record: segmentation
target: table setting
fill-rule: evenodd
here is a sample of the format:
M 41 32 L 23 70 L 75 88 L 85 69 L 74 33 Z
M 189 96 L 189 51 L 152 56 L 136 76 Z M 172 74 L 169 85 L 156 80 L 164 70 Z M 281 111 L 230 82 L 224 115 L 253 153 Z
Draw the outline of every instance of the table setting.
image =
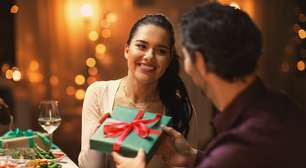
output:
M 58 101 L 54 100 L 45 100 L 40 102 L 38 107 L 39 111 L 38 124 L 47 132 L 34 131 L 30 129 L 22 130 L 18 128 L 12 129 L 12 120 L 10 126 L 9 131 L 4 134 L 0 136 L 0 168 L 76 168 L 78 167 L 57 145 L 53 143 L 53 139 L 52 136 L 54 131 L 59 127 L 62 120 L 59 110 L 59 105 Z

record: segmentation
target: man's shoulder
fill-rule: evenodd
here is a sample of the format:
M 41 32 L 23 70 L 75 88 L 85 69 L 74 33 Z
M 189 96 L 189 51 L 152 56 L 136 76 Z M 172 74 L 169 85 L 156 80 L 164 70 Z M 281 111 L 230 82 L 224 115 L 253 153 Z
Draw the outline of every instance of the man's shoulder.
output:
M 296 101 L 286 94 L 286 92 L 279 90 L 272 89 L 268 87 L 267 86 L 265 93 L 254 102 L 249 105 L 244 116 L 246 120 L 248 120 L 253 121 L 250 123 L 255 123 L 258 121 L 265 123 L 268 122 L 268 123 L 273 122 L 280 122 L 285 123 L 288 121 L 293 121 L 304 120 L 306 123 L 306 115 L 305 111 Z

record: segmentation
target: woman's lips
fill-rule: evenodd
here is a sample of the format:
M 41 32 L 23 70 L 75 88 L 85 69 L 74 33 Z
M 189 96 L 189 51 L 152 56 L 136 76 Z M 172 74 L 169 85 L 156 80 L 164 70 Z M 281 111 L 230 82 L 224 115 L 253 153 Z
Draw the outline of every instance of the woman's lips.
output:
M 140 67 L 141 71 L 146 72 L 151 72 L 155 70 L 156 69 L 155 66 L 147 64 L 139 63 L 138 66 Z

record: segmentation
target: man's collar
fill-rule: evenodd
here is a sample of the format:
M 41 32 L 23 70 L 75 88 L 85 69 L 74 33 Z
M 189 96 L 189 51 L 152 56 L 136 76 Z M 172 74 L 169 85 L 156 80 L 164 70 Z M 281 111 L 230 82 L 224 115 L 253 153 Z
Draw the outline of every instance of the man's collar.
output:
M 250 84 L 247 88 L 240 93 L 234 99 L 223 112 L 218 112 L 218 113 L 213 120 L 213 124 L 218 134 L 219 133 L 225 131 L 234 126 L 237 121 L 242 114 L 246 111 L 246 109 L 249 105 L 250 104 L 255 102 L 258 96 L 263 94 L 265 90 L 265 86 L 263 84 L 260 79 L 257 78 L 254 82 Z

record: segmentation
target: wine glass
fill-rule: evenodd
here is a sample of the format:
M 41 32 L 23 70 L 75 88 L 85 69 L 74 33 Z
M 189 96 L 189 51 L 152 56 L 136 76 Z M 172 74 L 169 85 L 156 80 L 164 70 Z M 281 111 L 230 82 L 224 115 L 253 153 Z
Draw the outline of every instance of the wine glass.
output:
M 58 128 L 61 122 L 61 118 L 59 112 L 58 101 L 54 100 L 43 100 L 45 101 L 41 101 L 39 105 L 39 116 L 38 121 L 41 126 L 50 136 L 50 144 L 49 149 L 53 148 L 52 147 L 52 135 L 54 131 Z

